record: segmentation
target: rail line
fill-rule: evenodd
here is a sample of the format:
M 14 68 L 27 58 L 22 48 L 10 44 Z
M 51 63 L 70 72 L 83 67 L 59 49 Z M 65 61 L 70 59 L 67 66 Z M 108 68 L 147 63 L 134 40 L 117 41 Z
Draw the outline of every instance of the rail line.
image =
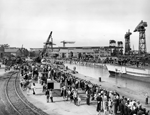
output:
M 23 94 L 22 93 L 20 89 L 20 85 L 19 82 L 20 84 L 18 77 L 18 72 L 13 72 L 10 76 L 7 82 L 6 83 L 5 94 L 8 101 L 11 106 L 16 113 L 14 114 L 17 115 L 47 115 L 46 113 L 39 109 L 34 106 L 34 105 L 27 101 L 27 100 Z

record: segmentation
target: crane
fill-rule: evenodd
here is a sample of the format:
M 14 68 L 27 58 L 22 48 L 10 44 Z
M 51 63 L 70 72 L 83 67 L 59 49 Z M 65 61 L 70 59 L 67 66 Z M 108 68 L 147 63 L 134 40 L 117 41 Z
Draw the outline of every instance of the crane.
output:
M 53 31 L 51 31 L 45 43 L 44 42 L 44 47 L 42 53 L 42 57 L 45 53 L 46 55 L 50 50 L 52 53 L 53 49 L 53 45 L 57 45 L 53 43 L 52 32 Z
M 146 42 L 145 31 L 146 29 L 144 28 L 148 26 L 147 23 L 148 22 L 143 22 L 143 19 L 137 26 L 134 31 L 135 32 L 139 32 L 139 54 L 142 55 L 140 54 L 145 54 L 146 52 Z
M 131 49 L 130 44 L 130 37 L 132 33 L 131 33 L 129 29 L 127 33 L 126 31 L 125 38 L 125 54 L 130 54 Z
M 63 43 L 63 47 L 65 47 L 65 44 L 74 44 L 76 42 L 72 41 L 62 41 L 59 43 Z

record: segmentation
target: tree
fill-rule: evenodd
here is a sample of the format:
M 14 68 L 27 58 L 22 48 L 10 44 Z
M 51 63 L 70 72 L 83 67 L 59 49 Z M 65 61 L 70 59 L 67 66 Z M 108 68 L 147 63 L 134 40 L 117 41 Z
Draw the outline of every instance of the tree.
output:
M 16 59 L 16 63 L 18 64 L 22 64 L 24 62 L 22 58 L 19 56 L 17 56 Z
M 8 48 L 10 46 L 8 44 L 5 44 L 1 45 L 1 47 Z
M 23 48 L 19 48 L 16 55 L 19 56 L 24 57 L 28 57 L 29 53 L 29 51 L 27 49 Z
M 39 56 L 35 58 L 34 61 L 38 63 L 41 63 L 41 56 L 40 58 Z
M 30 51 L 29 54 L 30 57 L 36 57 L 36 55 L 35 51 Z

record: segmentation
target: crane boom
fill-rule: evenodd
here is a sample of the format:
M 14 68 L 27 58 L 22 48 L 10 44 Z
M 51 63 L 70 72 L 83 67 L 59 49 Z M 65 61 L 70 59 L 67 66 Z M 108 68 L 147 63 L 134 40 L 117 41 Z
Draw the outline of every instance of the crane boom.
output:
M 63 47 L 65 47 L 65 44 L 74 44 L 76 42 L 72 41 L 62 41 L 59 43 L 63 43 Z
M 147 27 L 147 22 L 143 22 L 143 19 L 137 26 L 134 31 L 134 32 L 139 31 L 139 30 L 142 26 L 143 28 L 146 27 Z
M 50 52 L 46 49 L 51 48 L 51 51 L 53 51 L 53 45 L 57 45 L 53 43 L 52 32 L 53 31 L 51 31 L 45 43 L 43 44 L 45 44 L 42 52 L 42 55 L 46 54 L 46 52 Z M 49 46 L 50 46 L 50 47 L 49 48 Z
M 48 37 L 46 42 L 45 43 L 45 44 L 49 43 L 49 41 L 52 35 L 52 31 L 51 31 Z

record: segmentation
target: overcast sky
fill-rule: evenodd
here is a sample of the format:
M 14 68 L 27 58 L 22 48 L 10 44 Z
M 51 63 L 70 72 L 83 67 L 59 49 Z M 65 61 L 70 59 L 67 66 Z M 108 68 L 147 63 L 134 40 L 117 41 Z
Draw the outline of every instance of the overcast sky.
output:
M 134 49 L 138 49 L 139 36 L 139 32 L 133 32 L 135 28 L 141 20 L 148 22 L 148 27 L 146 27 L 146 32 L 147 50 L 150 51 L 150 45 L 148 45 L 150 42 L 150 0 L 0 0 L 0 44 L 4 44 L 8 43 L 11 46 L 21 47 L 22 45 L 27 48 L 41 48 L 48 37 L 50 31 L 54 31 L 53 32 L 52 36 L 57 47 L 63 45 L 59 42 L 63 40 L 70 41 L 75 41 L 75 44 L 66 44 L 66 46 L 108 46 L 111 39 L 118 41 L 125 41 L 124 36 L 128 29 L 132 32 L 131 39 L 131 47 L 132 49 L 134 44 Z

